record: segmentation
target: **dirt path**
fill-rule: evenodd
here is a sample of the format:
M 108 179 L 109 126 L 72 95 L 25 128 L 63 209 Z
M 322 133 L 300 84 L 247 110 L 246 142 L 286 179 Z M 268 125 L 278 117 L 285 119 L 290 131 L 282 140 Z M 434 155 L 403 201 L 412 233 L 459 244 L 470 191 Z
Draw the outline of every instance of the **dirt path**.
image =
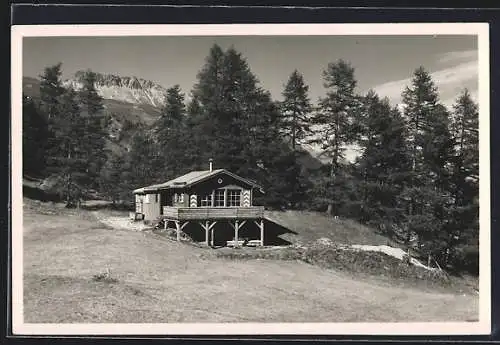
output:
M 124 213 L 120 213 L 117 215 L 111 215 L 107 212 L 93 211 L 92 213 L 96 218 L 99 221 L 107 226 L 111 227 L 115 229 L 122 230 L 143 231 L 152 227 L 146 225 L 141 221 L 133 221 L 128 218 Z

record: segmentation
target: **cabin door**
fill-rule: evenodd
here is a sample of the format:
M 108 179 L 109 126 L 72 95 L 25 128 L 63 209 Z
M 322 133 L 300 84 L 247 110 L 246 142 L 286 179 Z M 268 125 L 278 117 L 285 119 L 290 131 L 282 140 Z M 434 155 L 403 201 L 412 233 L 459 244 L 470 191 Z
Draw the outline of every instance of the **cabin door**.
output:
M 142 198 L 137 202 L 136 207 L 136 213 L 142 214 L 143 212 L 143 202 Z

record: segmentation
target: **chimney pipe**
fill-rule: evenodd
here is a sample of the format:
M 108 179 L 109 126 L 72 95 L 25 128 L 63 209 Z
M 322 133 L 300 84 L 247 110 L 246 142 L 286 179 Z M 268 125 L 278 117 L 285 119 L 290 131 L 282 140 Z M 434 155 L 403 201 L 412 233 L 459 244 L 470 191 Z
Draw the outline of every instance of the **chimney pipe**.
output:
M 209 160 L 209 171 L 212 172 L 213 170 L 213 160 L 211 157 Z

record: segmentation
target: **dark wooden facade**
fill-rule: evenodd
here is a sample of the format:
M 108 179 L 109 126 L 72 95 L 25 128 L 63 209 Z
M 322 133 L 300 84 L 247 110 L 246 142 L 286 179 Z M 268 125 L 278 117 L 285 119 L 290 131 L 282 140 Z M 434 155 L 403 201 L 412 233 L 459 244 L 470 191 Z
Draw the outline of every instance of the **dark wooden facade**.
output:
M 134 190 L 136 201 L 136 216 L 146 221 L 151 222 L 163 220 L 165 228 L 174 223 L 178 240 L 187 225 L 196 226 L 204 231 L 204 241 L 208 245 L 214 245 L 215 226 L 223 222 L 230 225 L 234 232 L 232 237 L 224 242 L 228 244 L 237 246 L 243 243 L 258 245 L 264 245 L 264 207 L 253 205 L 254 192 L 263 193 L 262 188 L 254 182 L 236 175 L 224 169 L 213 170 L 210 163 L 210 169 L 203 171 L 194 171 L 164 183 L 145 187 Z M 256 232 L 247 231 L 247 227 L 257 227 L 259 235 L 240 237 L 242 231 L 248 233 L 255 234 Z

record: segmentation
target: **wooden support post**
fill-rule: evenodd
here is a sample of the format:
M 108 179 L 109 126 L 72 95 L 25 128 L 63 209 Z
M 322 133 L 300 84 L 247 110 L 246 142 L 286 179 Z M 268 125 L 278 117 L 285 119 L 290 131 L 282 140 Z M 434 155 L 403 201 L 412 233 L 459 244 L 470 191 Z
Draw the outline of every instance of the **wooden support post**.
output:
M 215 228 L 214 227 L 217 222 L 218 221 L 214 221 L 210 224 L 209 229 Z
M 238 239 L 239 221 L 237 220 L 236 220 L 234 226 L 234 233 L 235 243 L 235 247 L 238 247 L 239 246 Z
M 261 241 L 260 245 L 263 246 L 264 246 L 264 221 L 262 218 L 260 221 L 260 237 Z
M 182 224 L 180 229 L 183 230 L 185 226 L 189 224 L 189 221 L 187 221 Z
M 206 220 L 205 225 L 201 225 L 204 227 L 205 231 L 205 241 L 207 246 L 211 245 L 210 244 L 209 235 L 210 230 L 209 228 L 210 224 L 208 220 L 207 222 Z
M 179 221 L 176 220 L 175 222 L 176 228 L 176 233 L 177 241 L 180 241 L 180 229 L 181 231 Z
M 164 219 L 164 230 L 167 230 L 168 224 L 168 220 L 166 219 Z
M 215 229 L 212 228 L 210 232 L 211 232 L 211 245 L 213 246 L 215 245 L 214 240 L 214 233 Z

